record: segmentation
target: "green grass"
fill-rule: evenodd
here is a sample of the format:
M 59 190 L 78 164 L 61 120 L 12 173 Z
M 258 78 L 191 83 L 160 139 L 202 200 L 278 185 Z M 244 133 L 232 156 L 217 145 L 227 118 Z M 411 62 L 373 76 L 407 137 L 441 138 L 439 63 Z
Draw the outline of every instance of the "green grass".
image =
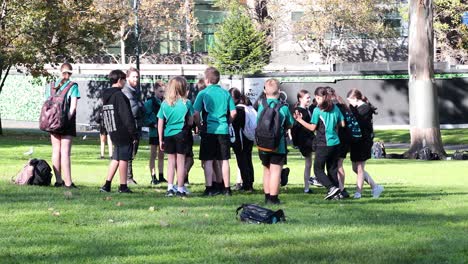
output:
M 410 143 L 410 134 L 409 130 L 375 130 L 375 141 L 383 141 L 387 143 Z M 442 135 L 442 140 L 444 144 L 451 145 L 468 144 L 468 129 L 444 129 L 440 131 Z
M 303 160 L 294 149 L 287 160 L 291 169 L 290 184 L 281 190 L 282 205 L 271 207 L 284 209 L 288 222 L 274 225 L 253 225 L 240 223 L 235 217 L 235 209 L 242 203 L 262 203 L 263 195 L 260 191 L 254 194 L 236 194 L 227 198 L 221 196 L 206 198 L 199 196 L 203 189 L 203 175 L 197 160 L 191 175 L 191 190 L 194 194 L 186 199 L 164 197 L 165 187 L 151 188 L 148 184 L 150 179 L 146 168 L 149 152 L 145 142 L 134 163 L 136 179 L 140 182 L 131 195 L 114 193 L 100 194 L 97 189 L 104 181 L 108 161 L 98 160 L 98 138 L 76 139 L 72 152 L 73 179 L 81 188 L 69 194 L 62 189 L 12 185 L 8 181 L 28 159 L 22 154 L 34 145 L 34 156 L 49 159 L 51 149 L 47 137 L 40 133 L 7 133 L 0 140 L 0 263 L 167 263 L 171 262 L 192 263 L 466 263 L 468 258 L 468 182 L 466 178 L 468 161 L 437 161 L 431 162 L 404 160 L 370 160 L 367 169 L 374 179 L 386 187 L 381 199 L 371 199 L 369 187 L 365 189 L 364 198 L 360 200 L 324 201 L 325 189 L 314 188 L 315 194 L 308 195 L 302 194 L 302 178 Z M 261 166 L 255 153 L 256 189 L 261 190 Z M 354 178 L 348 160 L 345 165 L 349 191 L 353 190 Z M 232 169 L 235 162 L 231 160 Z

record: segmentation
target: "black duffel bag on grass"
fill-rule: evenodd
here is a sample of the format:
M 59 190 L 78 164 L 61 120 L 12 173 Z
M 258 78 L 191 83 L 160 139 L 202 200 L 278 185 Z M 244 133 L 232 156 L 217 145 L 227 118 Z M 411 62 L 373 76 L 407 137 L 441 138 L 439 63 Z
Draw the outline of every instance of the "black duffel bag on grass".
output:
M 286 220 L 283 210 L 272 211 L 272 210 L 265 208 L 259 206 L 254 204 L 242 204 L 238 209 L 237 207 L 236 213 L 240 220 L 244 222 L 251 223 L 259 224 L 263 223 L 267 224 L 271 224 Z M 239 213 L 240 209 L 242 211 Z

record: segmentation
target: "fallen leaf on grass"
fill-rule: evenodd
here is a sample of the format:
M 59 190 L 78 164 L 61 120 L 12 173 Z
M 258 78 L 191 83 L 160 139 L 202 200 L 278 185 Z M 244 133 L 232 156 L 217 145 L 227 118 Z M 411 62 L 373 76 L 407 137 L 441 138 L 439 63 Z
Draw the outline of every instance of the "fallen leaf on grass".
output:
M 114 220 L 112 219 L 107 220 L 110 222 L 108 223 L 114 223 Z
M 117 201 L 116 206 L 123 206 L 123 203 L 122 202 L 118 202 Z
M 153 206 L 151 206 L 151 208 L 150 206 L 148 210 L 151 211 L 155 211 L 155 207 Z
M 160 189 L 155 189 L 154 191 L 158 193 L 166 192 L 164 190 Z
M 60 216 L 60 212 L 56 211 L 55 211 L 51 214 L 54 216 Z
M 48 208 L 48 211 L 53 211 L 55 209 L 51 207 L 52 208 Z
M 71 199 L 72 197 L 73 196 L 71 191 L 66 191 L 65 190 L 64 195 L 66 199 Z
M 209 215 L 207 214 L 203 215 L 206 217 L 209 217 Z
M 168 227 L 171 225 L 169 223 L 161 220 L 159 223 L 161 227 Z
M 108 201 L 112 200 L 112 197 L 110 196 L 106 196 L 108 197 L 103 198 L 103 200 Z

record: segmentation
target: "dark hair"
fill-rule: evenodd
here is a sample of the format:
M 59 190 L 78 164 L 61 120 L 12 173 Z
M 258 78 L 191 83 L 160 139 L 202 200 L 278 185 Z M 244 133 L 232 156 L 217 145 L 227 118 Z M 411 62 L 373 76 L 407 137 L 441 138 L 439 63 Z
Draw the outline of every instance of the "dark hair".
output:
M 242 94 L 241 97 L 240 101 L 243 105 L 244 104 L 248 106 L 251 106 L 252 104 L 252 103 L 248 97 L 246 95 Z
M 334 105 L 331 99 L 331 97 L 328 91 L 330 87 L 317 87 L 314 93 L 314 95 L 323 97 L 323 102 L 319 105 L 318 106 L 320 109 L 326 112 L 330 112 L 333 109 Z
M 116 84 L 120 79 L 124 79 L 126 78 L 126 74 L 121 70 L 114 70 L 110 72 L 108 77 L 110 81 L 111 85 Z
M 209 67 L 205 70 L 204 74 L 205 78 L 209 81 L 209 83 L 213 84 L 217 84 L 220 80 L 220 72 L 214 67 Z
M 295 108 L 299 106 L 300 104 L 300 99 L 306 95 L 307 94 L 308 94 L 310 93 L 306 90 L 303 89 L 301 90 L 297 93 L 297 101 L 294 106 Z
M 358 89 L 354 88 L 347 93 L 347 98 L 352 98 L 363 101 L 364 102 L 369 105 L 370 108 L 373 114 L 378 114 L 377 112 L 377 108 L 371 104 L 367 97 L 362 94 Z
M 233 87 L 229 89 L 229 92 L 234 101 L 234 102 L 236 105 L 240 103 L 242 94 L 241 93 L 239 89 Z
M 139 74 L 139 70 L 134 67 L 131 67 L 127 70 L 126 75 L 129 76 L 131 76 L 129 75 L 133 72 L 135 72 Z

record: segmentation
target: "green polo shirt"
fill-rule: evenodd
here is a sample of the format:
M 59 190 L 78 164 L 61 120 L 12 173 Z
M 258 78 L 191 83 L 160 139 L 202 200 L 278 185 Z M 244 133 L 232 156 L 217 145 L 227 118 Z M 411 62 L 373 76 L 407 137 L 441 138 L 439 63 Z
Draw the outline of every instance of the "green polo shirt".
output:
M 165 101 L 161 104 L 161 107 L 157 115 L 158 118 L 165 120 L 164 136 L 167 137 L 175 135 L 181 132 L 185 124 L 185 118 L 186 114 L 193 115 L 193 108 L 190 100 L 188 100 L 178 99 L 175 104 L 171 106 Z
M 286 149 L 285 132 L 284 128 L 286 127 L 286 128 L 290 127 L 294 123 L 294 119 L 290 112 L 288 107 L 285 105 L 279 109 L 280 117 L 280 121 L 282 129 L 281 132 L 281 137 L 277 152 L 275 153 L 281 154 L 285 154 L 287 153 Z M 277 99 L 267 99 L 267 103 L 272 109 L 280 101 Z M 260 118 L 261 113 L 263 110 L 263 104 L 259 104 L 257 117 Z
M 216 84 L 217 85 L 211 85 L 207 87 L 203 90 L 199 92 L 194 103 L 194 110 L 200 113 L 200 115 L 203 119 L 203 122 L 206 122 L 207 131 L 206 132 L 210 134 L 228 134 L 228 112 L 235 110 L 235 105 L 233 100 L 228 91 L 224 90 L 221 86 Z M 205 121 L 202 111 L 204 111 L 207 113 Z
M 337 126 L 344 118 L 341 112 L 338 107 L 334 105 L 333 109 L 329 112 L 322 111 L 318 106 L 314 109 L 310 123 L 317 125 L 316 134 L 316 142 L 317 146 L 334 146 L 340 144 L 340 142 L 337 130 Z

